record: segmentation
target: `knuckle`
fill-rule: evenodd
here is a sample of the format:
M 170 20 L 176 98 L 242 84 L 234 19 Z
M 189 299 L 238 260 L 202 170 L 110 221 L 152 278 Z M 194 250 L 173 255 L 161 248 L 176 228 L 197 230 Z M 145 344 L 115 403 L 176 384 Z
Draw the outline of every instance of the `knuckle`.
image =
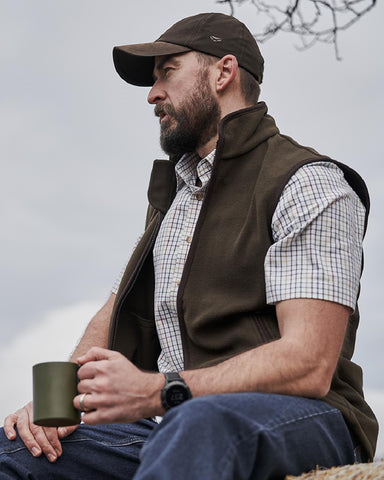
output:
M 54 453 L 54 449 L 50 442 L 49 442 L 42 429 L 41 430 L 36 436 L 35 439 L 37 443 L 45 454 L 50 453 Z
M 17 421 L 17 415 L 15 414 L 11 414 L 7 416 L 6 416 L 4 420 L 4 428 L 9 428 L 9 427 L 14 425 Z
M 33 423 L 30 424 L 30 429 L 31 433 L 35 436 L 38 435 L 41 429 L 42 428 L 38 426 Z
M 31 451 L 33 447 L 34 447 L 38 444 L 32 435 L 23 435 L 21 437 L 26 447 Z
M 78 394 L 86 393 L 83 391 L 84 387 L 84 381 L 79 381 L 77 385 L 77 388 Z M 73 398 L 78 398 L 78 396 L 77 396 Z
M 94 383 L 95 389 L 96 391 L 101 392 L 105 391 L 108 386 L 108 378 L 103 376 L 104 377 L 100 377 L 96 378 Z
M 109 423 L 110 419 L 108 414 L 107 413 L 104 409 L 102 409 L 99 414 L 99 418 L 101 423 Z
M 17 422 L 22 421 L 29 417 L 27 409 L 24 407 L 15 412 L 15 413 L 10 416 L 14 418 L 15 418 Z
M 95 355 L 99 353 L 100 351 L 100 347 L 94 346 L 89 350 L 89 354 L 90 353 L 93 355 Z
M 103 361 L 98 361 L 95 366 L 95 370 L 96 374 L 102 374 L 106 371 L 105 366 Z
M 105 409 L 109 408 L 111 405 L 111 403 L 106 395 L 99 395 L 97 399 L 97 404 L 95 400 L 93 404 L 97 405 L 97 410 L 99 411 L 100 415 L 105 415 Z

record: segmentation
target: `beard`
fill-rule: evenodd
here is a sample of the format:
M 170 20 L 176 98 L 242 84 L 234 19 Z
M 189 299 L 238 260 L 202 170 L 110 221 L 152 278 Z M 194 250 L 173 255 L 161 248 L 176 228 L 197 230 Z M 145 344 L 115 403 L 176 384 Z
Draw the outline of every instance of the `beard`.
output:
M 184 99 L 181 105 L 176 108 L 168 104 L 157 104 L 155 108 L 155 115 L 159 116 L 160 112 L 169 115 L 169 118 L 161 123 L 161 127 L 160 144 L 165 153 L 169 155 L 181 155 L 185 153 L 194 152 L 200 147 L 204 145 L 217 134 L 218 126 L 221 116 L 221 110 L 216 98 L 214 96 L 208 81 L 208 70 L 203 70 L 199 76 L 196 87 L 192 93 Z

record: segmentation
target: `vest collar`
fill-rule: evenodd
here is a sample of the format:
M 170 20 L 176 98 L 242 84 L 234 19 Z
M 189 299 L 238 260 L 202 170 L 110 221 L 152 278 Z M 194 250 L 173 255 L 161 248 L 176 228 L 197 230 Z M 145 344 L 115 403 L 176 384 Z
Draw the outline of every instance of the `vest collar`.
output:
M 229 114 L 221 120 L 219 127 L 219 137 L 217 147 L 215 161 L 217 161 L 219 157 L 224 160 L 235 159 L 253 149 L 273 135 L 280 133 L 272 117 L 267 114 L 267 107 L 264 102 L 260 102 L 254 106 L 236 111 Z M 176 192 L 176 186 L 175 165 L 180 157 L 167 160 L 155 160 L 151 176 L 148 192 L 148 199 L 150 204 L 157 210 L 165 214 L 172 202 Z
M 248 152 L 253 149 L 273 135 L 280 133 L 273 118 L 267 114 L 267 107 L 264 102 L 260 102 L 254 106 L 239 110 L 231 113 L 223 118 L 219 126 L 219 138 L 217 148 L 217 155 L 224 159 L 236 158 Z

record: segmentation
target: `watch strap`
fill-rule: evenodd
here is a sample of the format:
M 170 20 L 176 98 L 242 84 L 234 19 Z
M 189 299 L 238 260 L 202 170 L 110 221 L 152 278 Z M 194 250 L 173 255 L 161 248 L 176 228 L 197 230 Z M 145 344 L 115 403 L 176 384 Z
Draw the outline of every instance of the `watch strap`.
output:
M 166 381 L 165 385 L 173 381 L 180 381 L 184 383 L 185 383 L 184 379 L 180 376 L 178 372 L 167 372 L 169 373 L 164 373 L 164 374 Z

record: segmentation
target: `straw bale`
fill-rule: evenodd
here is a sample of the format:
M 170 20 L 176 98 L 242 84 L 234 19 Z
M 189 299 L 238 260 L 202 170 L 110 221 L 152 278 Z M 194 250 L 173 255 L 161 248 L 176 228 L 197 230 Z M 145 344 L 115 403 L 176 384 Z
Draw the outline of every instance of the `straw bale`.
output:
M 297 477 L 289 475 L 285 477 L 285 480 L 384 480 L 384 460 L 371 463 L 363 463 L 339 467 L 335 467 L 330 469 L 318 469 Z

